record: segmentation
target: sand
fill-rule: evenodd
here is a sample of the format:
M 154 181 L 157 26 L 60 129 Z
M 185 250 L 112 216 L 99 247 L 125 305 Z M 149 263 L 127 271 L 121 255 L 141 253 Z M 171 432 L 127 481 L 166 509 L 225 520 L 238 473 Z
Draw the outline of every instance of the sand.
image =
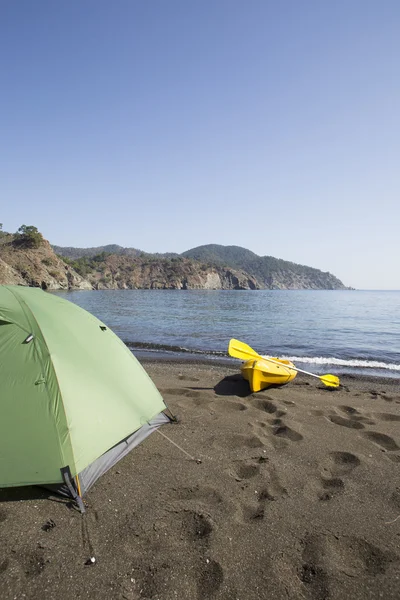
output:
M 185 363 L 144 363 L 147 370 L 180 422 L 162 427 L 161 431 L 201 463 L 197 463 L 156 432 L 99 480 L 86 496 L 87 512 L 83 518 L 70 503 L 36 487 L 0 491 L 0 600 L 85 598 L 139 600 L 196 600 L 217 599 L 230 600 L 289 599 L 332 600 L 377 598 L 396 599 L 400 598 L 400 389 L 397 381 L 345 378 L 341 390 L 329 391 L 316 380 L 300 376 L 287 386 L 251 394 L 235 366 Z M 96 563 L 85 564 L 94 555 Z

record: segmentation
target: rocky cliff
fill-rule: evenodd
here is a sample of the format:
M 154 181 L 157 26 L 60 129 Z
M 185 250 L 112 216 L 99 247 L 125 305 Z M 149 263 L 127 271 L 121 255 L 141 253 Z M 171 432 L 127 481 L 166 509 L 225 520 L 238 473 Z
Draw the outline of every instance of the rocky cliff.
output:
M 42 240 L 38 248 L 31 248 L 15 244 L 15 238 L 11 235 L 6 235 L 1 238 L 0 249 L 0 284 L 23 285 L 42 288 L 48 290 L 67 289 L 92 289 L 91 284 L 79 275 L 72 267 L 56 256 L 48 241 Z
M 140 257 L 132 258 L 120 255 L 109 255 L 100 260 L 97 256 L 93 261 L 87 260 L 76 267 L 83 270 L 83 273 L 94 289 L 259 289 L 259 285 L 254 278 L 239 270 L 208 266 L 189 259 L 180 258 L 164 259 L 157 259 L 150 257 Z

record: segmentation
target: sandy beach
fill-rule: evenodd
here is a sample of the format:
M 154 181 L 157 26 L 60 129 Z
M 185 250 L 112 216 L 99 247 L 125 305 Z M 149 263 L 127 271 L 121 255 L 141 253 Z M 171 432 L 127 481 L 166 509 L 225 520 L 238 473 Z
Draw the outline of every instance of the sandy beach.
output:
M 239 360 L 237 366 L 212 364 L 147 362 L 143 364 L 179 421 L 159 430 L 199 462 L 195 462 L 157 431 L 97 482 L 86 496 L 87 513 L 83 518 L 70 503 L 39 488 L 0 489 L 0 587 L 2 600 L 88 598 L 138 600 L 232 600 L 289 599 L 332 600 L 377 598 L 394 599 L 400 598 L 400 390 L 398 381 L 342 378 L 342 388 L 331 392 L 315 379 L 302 375 L 286 386 L 251 394 L 239 371 Z M 97 562 L 86 564 L 92 556 Z

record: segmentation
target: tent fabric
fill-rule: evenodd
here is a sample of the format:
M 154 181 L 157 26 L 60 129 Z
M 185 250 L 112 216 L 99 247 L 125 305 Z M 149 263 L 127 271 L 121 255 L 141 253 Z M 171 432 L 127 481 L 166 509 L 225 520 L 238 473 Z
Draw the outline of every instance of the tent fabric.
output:
M 77 305 L 40 289 L 17 286 L 0 286 L 0 487 L 63 483 L 61 469 L 68 465 L 72 478 L 81 473 L 119 443 L 149 424 L 167 408 L 155 385 L 129 349 L 104 323 Z
M 159 427 L 164 424 L 170 423 L 170 419 L 162 412 L 148 423 L 144 425 L 137 431 L 120 442 L 97 459 L 82 472 L 79 475 L 79 483 L 82 497 L 96 481 L 134 448 L 144 441 L 149 435 Z M 70 493 L 65 483 L 57 485 L 43 486 L 63 496 L 70 496 Z

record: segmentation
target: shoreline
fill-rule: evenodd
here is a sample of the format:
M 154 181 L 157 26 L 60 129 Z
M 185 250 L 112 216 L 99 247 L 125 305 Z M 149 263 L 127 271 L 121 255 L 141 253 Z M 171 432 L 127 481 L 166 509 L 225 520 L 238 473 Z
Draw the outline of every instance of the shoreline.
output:
M 219 357 L 214 359 L 200 358 L 196 356 L 192 356 L 187 358 L 177 357 L 153 357 L 145 356 L 141 353 L 137 353 L 133 352 L 138 361 L 146 368 L 146 364 L 150 368 L 154 368 L 157 364 L 164 365 L 172 365 L 179 366 L 183 369 L 188 366 L 201 367 L 214 367 L 219 369 L 229 371 L 231 375 L 235 372 L 240 375 L 240 369 L 241 361 L 228 357 L 226 359 Z M 370 384 L 383 385 L 388 386 L 395 391 L 400 389 L 400 376 L 389 376 L 345 374 L 338 373 L 335 368 L 332 373 L 339 376 L 342 386 L 356 385 L 362 388 Z M 316 380 L 316 378 L 302 373 L 298 373 L 294 381 L 305 380 L 309 381 Z M 331 372 L 327 368 L 326 373 Z

